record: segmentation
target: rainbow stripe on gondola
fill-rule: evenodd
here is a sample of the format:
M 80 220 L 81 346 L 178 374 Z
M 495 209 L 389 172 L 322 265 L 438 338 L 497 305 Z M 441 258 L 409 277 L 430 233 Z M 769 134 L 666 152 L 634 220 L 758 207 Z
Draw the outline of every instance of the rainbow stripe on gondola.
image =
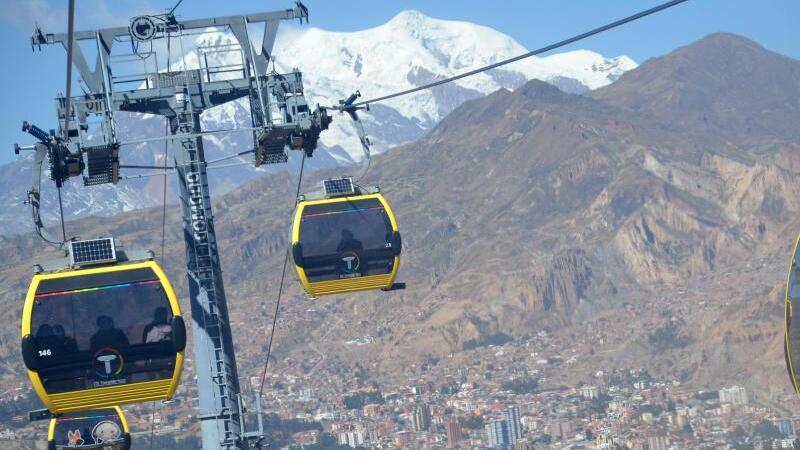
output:
M 64 291 L 60 291 L 41 294 L 36 294 L 35 298 L 37 299 L 72 294 L 104 290 L 122 288 L 145 285 L 156 284 L 160 284 L 160 280 L 149 280 L 143 281 L 103 286 Z
M 110 419 L 115 420 L 113 419 L 119 420 L 117 414 L 100 414 L 98 415 L 72 416 L 66 417 L 56 417 L 55 419 L 57 423 L 81 420 L 92 419 Z
M 385 208 L 378 206 L 380 207 L 362 208 L 349 209 L 338 211 L 333 211 L 329 212 L 317 213 L 303 214 L 302 217 L 303 219 L 323 216 L 332 215 L 336 215 L 345 213 L 360 212 L 372 211 L 379 210 L 383 211 Z

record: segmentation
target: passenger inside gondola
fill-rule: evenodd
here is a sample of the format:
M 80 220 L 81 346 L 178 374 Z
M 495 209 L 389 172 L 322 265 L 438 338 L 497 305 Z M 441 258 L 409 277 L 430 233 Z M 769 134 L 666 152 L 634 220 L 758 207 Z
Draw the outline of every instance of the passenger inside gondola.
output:
M 159 342 L 171 339 L 171 334 L 172 330 L 168 318 L 169 316 L 167 308 L 163 307 L 157 307 L 154 312 L 154 316 L 153 321 L 146 325 L 143 330 L 142 341 L 144 343 L 152 343 Z
M 36 334 L 37 339 L 40 340 L 44 340 L 49 337 L 53 335 L 53 330 L 51 325 L 46 323 L 45 324 L 41 324 L 38 328 Z
M 63 326 L 59 324 L 53 325 L 53 332 L 59 345 L 63 351 L 69 353 L 73 353 L 78 351 L 77 341 L 71 337 L 67 337 Z
M 101 315 L 97 317 L 96 323 L 98 330 L 90 339 L 90 348 L 94 351 L 101 348 L 108 347 L 119 349 L 129 346 L 129 342 L 128 338 L 123 331 L 115 327 L 113 319 L 106 315 Z
M 58 340 L 54 332 L 53 326 L 47 323 L 38 326 L 36 335 L 36 339 L 38 350 L 43 351 L 56 352 L 56 354 L 60 350 L 60 346 L 58 344 Z
M 346 228 L 341 231 L 341 239 L 337 247 L 337 252 L 352 251 L 357 252 L 363 250 L 363 246 L 362 242 L 354 238 L 352 231 Z

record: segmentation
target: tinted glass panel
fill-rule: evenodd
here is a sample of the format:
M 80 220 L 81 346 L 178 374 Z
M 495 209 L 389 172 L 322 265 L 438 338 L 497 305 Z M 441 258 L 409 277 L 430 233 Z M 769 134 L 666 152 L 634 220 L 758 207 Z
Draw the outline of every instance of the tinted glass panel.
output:
M 57 449 L 95 449 L 124 450 L 124 432 L 121 420 L 115 410 L 95 410 L 76 413 L 66 414 L 57 418 L 54 433 L 54 441 Z
M 41 281 L 37 289 L 37 294 L 41 294 L 53 292 L 62 292 L 70 290 L 74 290 L 90 288 L 101 286 L 106 286 L 145 281 L 157 280 L 158 278 L 154 271 L 149 268 L 140 268 L 121 271 L 108 272 L 54 279 L 46 279 Z
M 134 273 L 127 280 L 121 271 L 111 278 L 106 274 L 77 276 L 58 280 L 51 280 L 37 292 L 32 315 L 31 329 L 37 348 L 41 378 L 48 393 L 57 393 L 139 382 L 172 378 L 175 363 L 175 356 L 172 345 L 171 321 L 172 315 L 167 296 L 159 280 L 153 276 L 149 279 L 142 279 L 141 273 Z M 58 290 L 58 282 L 62 282 L 63 290 Z
M 388 215 L 380 201 L 376 199 L 364 199 L 336 203 L 306 206 L 302 214 L 300 228 L 300 242 L 302 246 L 305 272 L 311 282 L 315 282 L 389 273 L 393 270 L 394 256 L 392 245 L 393 230 Z

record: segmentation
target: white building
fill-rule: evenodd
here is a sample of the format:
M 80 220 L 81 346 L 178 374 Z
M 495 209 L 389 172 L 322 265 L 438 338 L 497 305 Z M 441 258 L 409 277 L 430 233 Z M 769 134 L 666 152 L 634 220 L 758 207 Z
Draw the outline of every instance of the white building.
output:
M 341 432 L 339 435 L 339 444 L 343 445 L 347 445 L 354 448 L 361 445 L 365 444 L 365 434 L 366 434 L 364 430 L 354 430 L 356 431 Z
M 747 392 L 745 388 L 740 386 L 733 386 L 728 388 L 724 388 L 719 391 L 719 395 L 720 403 L 728 403 L 732 405 L 737 406 L 747 405 L 749 401 Z
M 600 391 L 599 387 L 595 385 L 589 385 L 581 387 L 580 392 L 581 396 L 589 400 L 594 399 L 599 397 Z

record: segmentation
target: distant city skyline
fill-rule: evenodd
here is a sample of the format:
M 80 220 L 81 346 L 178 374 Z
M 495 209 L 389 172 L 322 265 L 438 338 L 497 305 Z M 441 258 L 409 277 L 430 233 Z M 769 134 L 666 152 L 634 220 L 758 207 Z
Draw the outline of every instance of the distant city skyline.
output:
M 384 23 L 403 10 L 414 9 L 438 19 L 467 21 L 493 28 L 512 37 L 528 49 L 536 48 L 660 3 L 656 1 L 637 2 L 620 0 L 600 2 L 571 2 L 510 0 L 497 7 L 475 0 L 455 2 L 411 0 L 392 2 L 349 1 L 345 4 L 319 0 L 304 1 L 310 12 L 310 26 L 335 31 L 355 31 L 377 26 Z M 667 11 L 568 47 L 562 50 L 588 49 L 609 56 L 627 55 L 639 63 L 718 31 L 734 32 L 754 40 L 772 50 L 794 58 L 800 58 L 800 33 L 791 21 L 800 15 L 800 3 L 787 0 L 760 2 L 745 0 L 693 0 Z M 29 120 L 45 128 L 55 127 L 53 97 L 64 90 L 66 53 L 60 48 L 48 49 L 41 53 L 30 53 L 29 39 L 35 22 L 52 32 L 66 31 L 66 1 L 44 0 L 10 0 L 13 5 L 0 11 L 0 20 L 6 25 L 0 31 L 7 60 L 15 63 L 14 69 L 2 72 L 3 85 L 16 87 L 5 92 L 5 102 L 13 108 L 3 108 L 0 118 L 0 164 L 14 159 L 12 143 L 31 141 L 18 130 L 22 120 Z M 177 2 L 170 0 L 120 1 L 80 0 L 76 7 L 76 29 L 126 25 L 132 15 L 164 12 Z M 291 1 L 260 2 L 253 0 L 231 0 L 224 2 L 205 0 L 185 0 L 175 11 L 179 18 L 197 18 L 291 7 Z M 283 23 L 287 27 L 298 27 L 296 23 Z

